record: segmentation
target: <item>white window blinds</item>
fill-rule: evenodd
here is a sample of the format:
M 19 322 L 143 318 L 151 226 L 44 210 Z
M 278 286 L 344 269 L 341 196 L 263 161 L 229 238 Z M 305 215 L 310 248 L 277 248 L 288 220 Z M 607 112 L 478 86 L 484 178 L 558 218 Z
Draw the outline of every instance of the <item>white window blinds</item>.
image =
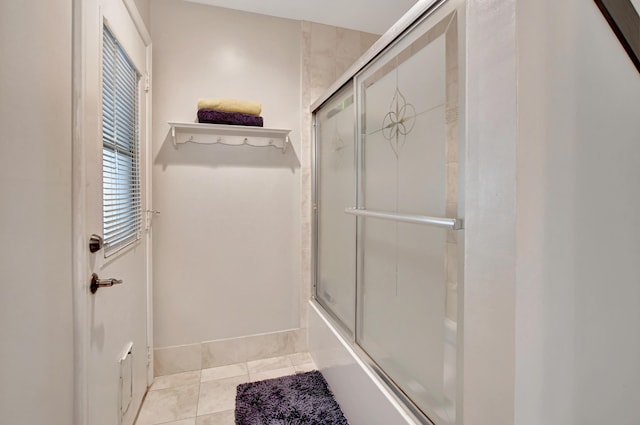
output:
M 139 74 L 109 29 L 105 25 L 103 32 L 102 122 L 103 160 L 103 234 L 105 245 L 105 255 L 111 254 L 123 247 L 139 239 L 141 224 L 138 116 L 138 90 Z

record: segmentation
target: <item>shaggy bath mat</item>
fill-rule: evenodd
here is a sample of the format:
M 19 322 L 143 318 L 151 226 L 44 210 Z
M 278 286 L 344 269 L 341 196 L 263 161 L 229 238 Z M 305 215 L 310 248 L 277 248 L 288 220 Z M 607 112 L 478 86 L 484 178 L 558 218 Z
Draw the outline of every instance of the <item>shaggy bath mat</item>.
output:
M 329 389 L 325 380 L 318 370 L 294 375 L 239 385 L 237 390 L 235 416 L 237 425 L 349 425 Z

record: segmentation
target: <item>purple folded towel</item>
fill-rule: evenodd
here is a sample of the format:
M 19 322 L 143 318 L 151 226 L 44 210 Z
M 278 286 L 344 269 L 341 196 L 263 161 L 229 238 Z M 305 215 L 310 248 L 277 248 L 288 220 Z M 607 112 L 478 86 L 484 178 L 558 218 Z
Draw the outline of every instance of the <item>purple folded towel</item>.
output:
M 200 109 L 197 114 L 199 123 L 228 124 L 233 125 L 252 126 L 263 127 L 263 117 L 236 112 L 225 112 L 216 110 L 204 109 Z

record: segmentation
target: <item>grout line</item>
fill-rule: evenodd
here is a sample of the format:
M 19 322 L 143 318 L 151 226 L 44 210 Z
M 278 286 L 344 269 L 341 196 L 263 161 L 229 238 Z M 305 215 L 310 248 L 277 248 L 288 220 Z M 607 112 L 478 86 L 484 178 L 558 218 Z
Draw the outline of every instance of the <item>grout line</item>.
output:
M 196 403 L 196 419 L 197 417 L 199 412 L 200 406 L 200 397 L 202 382 L 201 383 L 202 372 L 202 368 L 200 371 L 200 378 L 198 381 L 198 393 Z
M 178 419 L 166 422 L 156 423 L 152 425 L 164 425 L 180 421 L 182 421 L 190 419 L 196 419 L 196 417 L 187 417 L 189 418 Z

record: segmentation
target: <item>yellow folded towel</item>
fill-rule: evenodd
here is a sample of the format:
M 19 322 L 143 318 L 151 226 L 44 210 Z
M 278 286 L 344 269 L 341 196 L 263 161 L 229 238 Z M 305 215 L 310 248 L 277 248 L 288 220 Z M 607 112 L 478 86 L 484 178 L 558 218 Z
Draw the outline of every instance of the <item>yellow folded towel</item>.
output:
M 198 110 L 205 109 L 210 109 L 225 112 L 236 112 L 259 116 L 261 112 L 261 104 L 257 102 L 239 100 L 227 98 L 200 98 L 198 101 Z

